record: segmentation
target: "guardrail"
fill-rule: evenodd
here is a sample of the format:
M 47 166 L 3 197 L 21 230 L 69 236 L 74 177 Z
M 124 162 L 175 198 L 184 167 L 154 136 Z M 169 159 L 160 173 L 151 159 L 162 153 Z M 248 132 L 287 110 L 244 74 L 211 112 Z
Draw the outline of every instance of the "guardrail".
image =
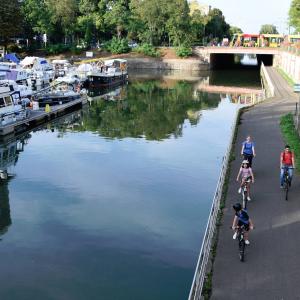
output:
M 264 65 L 262 61 L 261 65 L 260 74 L 262 79 L 262 83 L 263 87 L 266 92 L 266 96 L 267 98 L 276 96 L 275 95 L 275 89 L 273 84 L 267 71 L 265 66 Z
M 200 300 L 201 296 L 206 273 L 207 264 L 209 259 L 213 238 L 215 232 L 217 219 L 221 200 L 223 187 L 227 170 L 232 146 L 234 139 L 235 130 L 238 119 L 239 114 L 239 110 L 237 110 L 232 126 L 231 135 L 229 140 L 229 144 L 223 157 L 223 159 L 220 173 L 212 204 L 206 228 L 201 247 L 193 280 L 191 288 L 189 295 L 188 300 Z M 257 99 L 250 105 L 255 104 L 262 102 L 265 98 L 262 97 Z

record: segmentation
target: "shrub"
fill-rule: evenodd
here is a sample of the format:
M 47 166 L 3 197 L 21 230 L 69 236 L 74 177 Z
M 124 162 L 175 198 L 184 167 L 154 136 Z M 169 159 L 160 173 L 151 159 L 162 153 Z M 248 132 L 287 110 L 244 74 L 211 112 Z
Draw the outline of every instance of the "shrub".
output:
M 135 51 L 139 53 L 141 53 L 148 56 L 155 57 L 159 57 L 160 55 L 160 54 L 151 44 L 145 43 L 135 48 Z
M 104 44 L 104 48 L 114 54 L 117 54 L 126 53 L 130 51 L 130 46 L 129 48 L 127 39 L 119 39 L 115 37 L 113 37 L 110 41 Z
M 48 45 L 45 50 L 48 55 L 54 55 L 66 52 L 66 51 L 70 51 L 71 47 L 70 45 L 60 44 L 54 44 L 52 45 Z
M 10 53 L 17 53 L 21 52 L 21 47 L 20 47 L 16 44 L 8 44 L 7 47 L 7 52 Z
M 192 48 L 184 45 L 177 47 L 176 50 L 176 55 L 179 57 L 185 58 L 192 55 Z

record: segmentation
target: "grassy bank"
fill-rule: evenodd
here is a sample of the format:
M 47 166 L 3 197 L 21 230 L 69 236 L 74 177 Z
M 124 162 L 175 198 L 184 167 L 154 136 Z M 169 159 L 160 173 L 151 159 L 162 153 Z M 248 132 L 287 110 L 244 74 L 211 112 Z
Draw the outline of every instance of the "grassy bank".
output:
M 282 116 L 280 121 L 280 125 L 283 136 L 286 143 L 290 145 L 291 149 L 293 150 L 295 154 L 296 166 L 297 172 L 300 172 L 300 138 L 295 128 L 293 118 L 293 116 L 290 112 L 289 114 Z
M 293 87 L 295 82 L 293 80 L 289 75 L 285 73 L 285 71 L 278 67 L 277 66 L 277 70 L 282 77 L 286 80 L 289 85 Z

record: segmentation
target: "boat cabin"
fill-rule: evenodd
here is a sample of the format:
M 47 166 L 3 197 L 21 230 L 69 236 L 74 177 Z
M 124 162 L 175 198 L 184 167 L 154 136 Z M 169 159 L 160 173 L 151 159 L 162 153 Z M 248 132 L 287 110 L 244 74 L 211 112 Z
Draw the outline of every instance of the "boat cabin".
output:
M 26 109 L 21 106 L 23 105 L 17 104 L 20 101 L 15 97 L 17 93 L 18 92 L 12 93 L 10 87 L 8 86 L 0 86 L 0 126 L 3 126 L 17 121 L 26 118 Z

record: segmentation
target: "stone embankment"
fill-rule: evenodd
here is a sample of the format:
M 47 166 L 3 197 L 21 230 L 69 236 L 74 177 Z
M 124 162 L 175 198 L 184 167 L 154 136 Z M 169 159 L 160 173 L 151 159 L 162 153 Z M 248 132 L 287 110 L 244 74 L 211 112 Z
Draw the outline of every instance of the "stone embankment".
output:
M 195 58 L 191 59 L 174 59 L 154 58 L 126 58 L 128 62 L 128 69 L 145 69 L 168 70 L 174 70 L 197 71 L 204 71 L 209 70 L 209 64 L 200 59 Z

